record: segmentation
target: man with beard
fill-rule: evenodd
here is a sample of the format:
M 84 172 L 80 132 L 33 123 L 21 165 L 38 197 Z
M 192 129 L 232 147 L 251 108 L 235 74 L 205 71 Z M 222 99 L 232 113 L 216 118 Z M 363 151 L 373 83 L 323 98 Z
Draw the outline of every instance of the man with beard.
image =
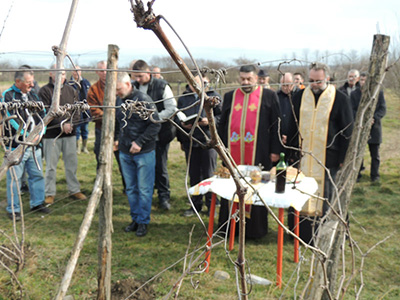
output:
M 230 152 L 234 160 L 237 165 L 261 165 L 264 170 L 269 170 L 272 166 L 272 162 L 276 162 L 279 158 L 279 154 L 281 147 L 279 140 L 277 128 L 279 113 L 278 99 L 275 92 L 262 86 L 257 84 L 258 77 L 256 68 L 252 65 L 249 65 L 240 67 L 239 74 L 239 80 L 241 87 L 225 94 L 218 128 L 218 132 L 223 142 Z M 251 219 L 246 218 L 246 237 L 253 238 L 259 238 L 268 233 L 268 214 L 266 208 L 262 206 L 253 206 L 251 209 Z M 228 201 L 223 199 L 221 205 L 219 219 L 220 226 L 228 219 L 229 215 Z
M 291 122 L 288 139 L 294 147 L 300 147 L 303 153 L 312 153 L 313 156 L 306 154 L 301 158 L 300 169 L 305 175 L 316 179 L 318 184 L 318 195 L 330 199 L 333 187 L 325 170 L 324 166 L 328 169 L 333 180 L 344 160 L 353 126 L 353 117 L 349 99 L 347 95 L 337 90 L 333 85 L 329 84 L 329 69 L 327 65 L 320 63 L 312 63 L 309 69 L 309 86 L 295 94 L 293 99 L 295 114 L 299 124 Z M 300 222 L 300 237 L 307 242 L 312 242 L 313 232 L 312 226 L 313 220 L 308 216 L 321 216 L 326 212 L 329 206 L 322 201 L 312 198 L 302 208 Z M 293 228 L 293 215 L 289 220 L 289 226 Z M 299 160 L 301 152 L 297 152 L 295 156 Z M 300 137 L 302 141 L 299 146 Z

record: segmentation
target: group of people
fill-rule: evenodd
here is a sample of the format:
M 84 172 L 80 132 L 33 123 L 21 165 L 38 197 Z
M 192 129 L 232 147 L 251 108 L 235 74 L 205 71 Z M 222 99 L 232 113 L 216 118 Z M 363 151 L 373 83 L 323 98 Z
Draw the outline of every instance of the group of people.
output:
M 361 98 L 361 87 L 367 74 L 359 74 L 357 70 L 350 70 L 345 87 L 337 89 L 330 81 L 330 71 L 326 64 L 314 63 L 309 67 L 308 86 L 304 86 L 304 76 L 300 73 L 283 73 L 280 78 L 280 89 L 276 92 L 270 89 L 268 73 L 251 65 L 242 66 L 239 71 L 240 87 L 224 95 L 222 104 L 215 106 L 213 111 L 218 133 L 237 165 L 260 165 L 267 171 L 278 161 L 280 152 L 284 152 L 289 163 L 301 169 L 308 176 L 314 177 L 318 181 L 319 195 L 328 198 L 332 192 L 332 185 L 326 173 L 326 168 L 333 179 L 342 165 L 352 131 L 354 118 Z M 117 108 L 114 152 L 130 207 L 131 223 L 123 229 L 140 237 L 147 235 L 154 189 L 158 192 L 159 207 L 167 210 L 171 209 L 169 179 L 167 167 L 169 144 L 176 136 L 185 155 L 189 168 L 190 185 L 194 185 L 213 175 L 216 168 L 217 152 L 213 149 L 201 146 L 210 136 L 208 121 L 204 111 L 200 111 L 199 98 L 193 86 L 188 84 L 184 93 L 176 101 L 170 86 L 161 76 L 159 69 L 152 69 L 144 60 L 136 60 L 132 65 L 130 73 L 119 72 L 117 78 L 117 107 L 134 100 L 141 102 L 148 109 L 153 111 L 152 119 L 142 119 L 135 113 L 128 119 L 121 110 Z M 62 151 L 65 164 L 67 183 L 70 194 L 79 199 L 87 198 L 81 193 L 76 176 L 77 166 L 75 124 L 80 124 L 82 116 L 77 115 L 73 121 L 63 122 L 63 117 L 56 118 L 49 124 L 43 139 L 43 149 L 46 162 L 46 178 L 35 165 L 32 152 L 29 148 L 25 153 L 21 163 L 13 168 L 19 180 L 25 167 L 28 172 L 28 180 L 31 193 L 31 210 L 49 212 L 44 203 L 53 203 L 55 194 L 55 171 L 59 156 Z M 84 81 L 79 73 L 74 74 L 76 89 L 65 83 L 64 71 L 60 105 L 86 99 L 91 108 L 89 116 L 95 123 L 95 139 L 94 150 L 98 167 L 103 163 L 99 159 L 107 61 L 99 61 L 96 70 L 99 80 L 92 85 Z M 33 71 L 25 68 L 16 72 L 14 86 L 3 93 L 3 101 L 21 100 L 43 101 L 45 105 L 50 105 L 54 86 L 54 70 L 50 71 L 50 82 L 37 93 L 33 91 Z M 384 96 L 380 92 L 369 143 L 372 158 L 371 181 L 379 180 L 379 145 L 382 141 L 380 122 L 386 111 Z M 246 236 L 256 238 L 266 235 L 268 229 L 268 215 L 265 207 L 252 207 L 250 219 L 246 220 Z M 327 207 L 316 201 L 303 206 L 300 236 L 307 241 L 312 241 L 311 223 L 307 217 L 314 214 L 320 215 L 326 212 Z M 12 188 L 8 190 L 8 204 L 7 208 L 10 218 L 19 218 L 18 186 L 13 185 L 10 170 L 7 175 L 7 182 Z M 211 195 L 192 197 L 192 206 L 183 215 L 189 217 L 201 211 L 205 205 L 209 212 Z M 205 87 L 206 96 L 221 96 L 209 87 L 209 80 L 205 74 L 194 74 L 197 84 Z M 219 222 L 221 226 L 228 219 L 229 201 L 221 199 Z M 195 131 L 191 117 L 200 113 Z M 18 123 L 10 127 L 14 135 L 18 129 Z M 193 131 L 194 142 L 190 141 L 186 134 Z M 13 140 L 8 147 L 14 148 L 18 145 Z M 172 119 L 180 126 L 178 131 L 172 123 Z M 313 153 L 313 157 L 309 155 L 302 156 L 302 153 Z M 302 152 L 290 150 L 301 147 Z M 41 162 L 39 149 L 36 158 Z M 28 117 L 21 111 L 22 118 Z
M 75 124 L 79 123 L 79 116 L 75 116 L 72 120 L 66 121 L 64 117 L 56 117 L 47 125 L 41 141 L 35 141 L 38 145 L 34 150 L 30 147 L 25 151 L 20 163 L 7 170 L 7 205 L 6 210 L 9 218 L 18 222 L 21 218 L 21 208 L 19 198 L 23 173 L 27 172 L 30 197 L 30 211 L 46 214 L 50 212 L 46 204 L 53 204 L 56 193 L 56 173 L 58 161 L 61 153 L 64 161 L 65 173 L 69 196 L 77 200 L 85 200 L 86 196 L 80 191 L 80 184 L 77 178 L 77 161 Z M 47 109 L 51 106 L 54 91 L 55 75 L 55 64 L 51 68 L 49 75 L 49 83 L 39 89 L 35 83 L 33 70 L 25 64 L 15 73 L 13 86 L 3 92 L 1 101 L 6 103 L 13 102 L 24 103 L 28 101 L 42 102 Z M 44 117 L 44 111 L 39 115 L 34 114 L 23 108 L 19 108 L 16 113 L 20 118 L 13 118 L 10 122 L 10 126 L 5 126 L 4 136 L 14 137 L 5 141 L 6 151 L 11 151 L 17 148 L 24 140 L 16 137 L 22 133 L 25 140 L 34 128 L 41 122 L 40 118 Z M 61 77 L 61 85 L 60 104 L 74 104 L 78 99 L 78 92 L 66 82 L 64 70 Z M 46 162 L 46 171 L 43 175 L 42 156 Z M 10 110 L 6 116 L 11 117 Z

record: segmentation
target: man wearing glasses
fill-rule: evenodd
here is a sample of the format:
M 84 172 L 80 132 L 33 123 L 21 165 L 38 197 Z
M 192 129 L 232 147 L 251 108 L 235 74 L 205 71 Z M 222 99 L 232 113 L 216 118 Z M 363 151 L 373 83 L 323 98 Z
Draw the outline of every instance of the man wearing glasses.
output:
M 305 175 L 316 179 L 318 183 L 318 192 L 321 197 L 330 198 L 332 191 L 332 185 L 326 173 L 324 166 L 328 169 L 333 179 L 344 161 L 353 127 L 353 117 L 350 102 L 347 95 L 337 90 L 333 85 L 329 84 L 329 67 L 321 63 L 312 63 L 309 69 L 309 86 L 295 94 L 293 98 L 294 108 L 298 124 L 292 120 L 290 128 L 290 139 L 292 146 L 301 148 L 303 155 L 299 163 L 300 168 Z M 307 242 L 311 242 L 313 234 L 313 217 L 323 215 L 327 210 L 329 206 L 322 201 L 313 198 L 304 205 L 301 212 L 300 229 L 300 237 Z M 292 157 L 293 161 L 300 160 L 300 151 Z

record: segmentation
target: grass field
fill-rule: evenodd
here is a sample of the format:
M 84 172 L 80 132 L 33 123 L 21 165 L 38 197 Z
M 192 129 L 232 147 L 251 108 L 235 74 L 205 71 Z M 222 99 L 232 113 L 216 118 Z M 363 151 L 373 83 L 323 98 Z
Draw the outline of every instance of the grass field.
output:
M 384 142 L 382 146 L 381 182 L 372 184 L 369 180 L 369 170 L 364 171 L 364 176 L 354 189 L 350 211 L 350 218 L 352 234 L 363 253 L 387 236 L 392 235 L 386 242 L 379 245 L 367 256 L 363 268 L 363 281 L 357 276 L 344 299 L 353 299 L 360 284 L 364 283 L 361 299 L 400 299 L 400 246 L 398 229 L 400 224 L 400 174 L 400 155 L 398 139 L 400 132 L 400 98 L 388 90 L 386 94 L 388 113 L 383 120 L 384 130 Z M 143 282 L 169 268 L 151 283 L 159 299 L 166 294 L 182 273 L 183 262 L 175 263 L 185 256 L 189 241 L 189 233 L 195 225 L 189 249 L 193 250 L 205 243 L 204 229 L 200 221 L 194 217 L 186 218 L 181 215 L 188 206 L 185 188 L 185 160 L 178 143 L 174 141 L 171 146 L 168 166 L 170 175 L 172 195 L 172 210 L 166 212 L 158 209 L 155 196 L 148 236 L 139 238 L 122 230 L 130 221 L 127 199 L 122 192 L 122 185 L 117 167 L 114 161 L 113 184 L 114 192 L 113 221 L 114 231 L 113 235 L 112 282 L 132 278 Z M 61 280 L 86 208 L 87 201 L 74 201 L 68 197 L 63 169 L 63 163 L 60 158 L 58 169 L 56 202 L 51 207 L 52 213 L 44 217 L 29 213 L 29 195 L 23 195 L 25 216 L 27 261 L 24 269 L 17 274 L 24 288 L 24 299 L 50 299 L 54 297 Z M 180 299 L 237 299 L 234 267 L 222 245 L 212 251 L 210 272 L 185 277 L 180 293 Z M 304 259 L 298 275 L 295 271 L 297 266 L 293 261 L 293 243 L 285 236 L 283 263 L 283 290 L 274 286 L 253 286 L 249 299 L 292 299 L 299 294 L 309 271 L 310 253 L 300 249 Z M 97 287 L 97 254 L 98 220 L 96 216 L 86 240 L 68 293 L 79 299 L 95 299 Z M 258 240 L 248 240 L 246 244 L 246 256 L 251 273 L 274 281 L 276 277 L 276 252 L 277 226 L 270 217 L 270 227 L 268 236 Z M 95 154 L 80 154 L 78 175 L 83 191 L 90 196 L 96 172 Z M 0 228 L 9 235 L 13 235 L 12 224 L 5 214 L 6 186 L 4 178 L 0 183 L 2 214 Z M 0 269 L 0 299 L 12 299 L 12 287 L 8 273 Z M 217 269 L 230 273 L 230 279 L 223 281 L 216 280 L 213 276 Z M 93 128 L 91 124 L 90 151 L 94 148 Z M 361 254 L 357 252 L 356 268 L 360 267 Z M 237 246 L 229 255 L 235 261 L 237 253 Z M 366 152 L 365 165 L 369 168 L 369 156 Z M 1 245 L 9 245 L 8 241 L 2 237 Z M 295 290 L 297 274 L 300 280 Z M 206 216 L 202 215 L 203 221 L 207 224 Z M 346 268 L 351 268 L 349 260 Z M 347 259 L 350 253 L 346 250 Z M 197 285 L 196 290 L 191 284 Z

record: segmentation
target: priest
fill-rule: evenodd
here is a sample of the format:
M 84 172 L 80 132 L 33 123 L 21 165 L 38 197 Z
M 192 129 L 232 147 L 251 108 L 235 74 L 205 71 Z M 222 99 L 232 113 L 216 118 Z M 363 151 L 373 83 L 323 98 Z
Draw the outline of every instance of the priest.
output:
M 278 103 L 278 98 L 275 92 L 262 86 L 257 84 L 258 80 L 257 69 L 253 64 L 240 67 L 239 76 L 240 87 L 225 94 L 223 104 L 220 120 L 218 126 L 218 132 L 223 142 L 230 152 L 234 160 L 237 165 L 253 165 L 262 167 L 265 170 L 270 170 L 274 162 L 278 161 L 281 147 L 278 135 L 278 118 L 280 114 Z M 246 218 L 246 237 L 251 238 L 259 238 L 267 234 L 268 230 L 268 213 L 265 207 L 257 206 L 251 206 L 250 218 Z M 219 226 L 223 225 L 229 218 L 229 204 L 228 200 L 222 199 L 219 218 Z

